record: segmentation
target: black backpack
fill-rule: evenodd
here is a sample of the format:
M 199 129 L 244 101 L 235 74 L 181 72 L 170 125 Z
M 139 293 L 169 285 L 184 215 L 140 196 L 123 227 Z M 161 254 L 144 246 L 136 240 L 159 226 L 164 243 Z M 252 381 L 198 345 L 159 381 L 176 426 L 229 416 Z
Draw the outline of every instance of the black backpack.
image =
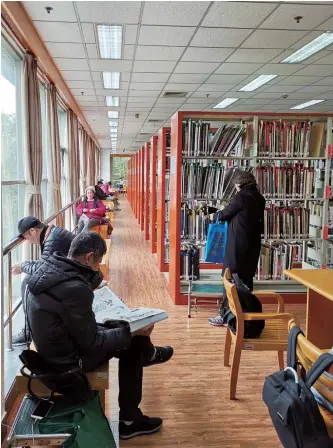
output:
M 303 333 L 299 328 L 293 327 L 289 335 L 287 358 L 287 368 L 267 377 L 264 384 L 263 391 L 263 399 L 268 408 L 273 423 L 283 447 L 288 448 L 333 448 L 333 440 L 328 436 L 327 428 L 316 401 L 310 389 L 323 372 L 333 363 L 333 356 L 329 354 L 324 354 L 320 356 L 307 373 L 302 369 L 303 373 L 301 377 L 297 374 L 296 349 L 298 334 Z
M 262 313 L 262 305 L 260 301 L 250 290 L 243 282 L 239 277 L 238 274 L 232 274 L 233 282 L 237 288 L 237 292 L 240 304 L 242 309 L 244 313 L 253 312 Z M 264 328 L 265 324 L 265 320 L 260 320 L 256 321 L 244 321 L 244 338 L 249 339 L 255 338 L 259 338 Z M 236 331 L 237 325 L 236 318 L 228 306 L 223 316 L 224 322 L 227 323 L 232 332 L 236 335 Z

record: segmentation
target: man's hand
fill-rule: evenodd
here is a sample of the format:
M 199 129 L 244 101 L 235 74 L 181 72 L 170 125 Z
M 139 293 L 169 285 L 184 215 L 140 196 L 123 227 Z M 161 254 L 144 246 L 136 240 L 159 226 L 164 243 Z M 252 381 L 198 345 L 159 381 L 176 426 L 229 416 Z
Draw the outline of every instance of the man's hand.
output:
M 154 328 L 154 324 L 151 325 L 146 327 L 133 333 L 132 332 L 132 337 L 137 336 L 144 336 L 149 337 L 151 334 Z
M 83 211 L 83 213 L 87 213 L 89 210 L 86 208 L 84 208 Z
M 90 209 L 90 213 L 95 213 L 96 211 L 96 209 Z
M 22 273 L 21 268 L 21 264 L 15 264 L 17 265 L 13 265 L 11 271 L 12 274 L 14 275 L 18 275 Z

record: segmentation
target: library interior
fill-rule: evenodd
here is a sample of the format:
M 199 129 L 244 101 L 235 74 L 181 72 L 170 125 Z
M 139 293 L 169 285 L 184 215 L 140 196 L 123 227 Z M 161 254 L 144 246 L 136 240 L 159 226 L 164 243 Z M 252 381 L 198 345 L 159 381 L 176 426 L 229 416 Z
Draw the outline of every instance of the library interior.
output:
M 333 1 L 64 1 L 2 1 L 1 6 L 1 439 L 1 447 L 128 448 L 152 447 L 213 448 L 333 448 Z

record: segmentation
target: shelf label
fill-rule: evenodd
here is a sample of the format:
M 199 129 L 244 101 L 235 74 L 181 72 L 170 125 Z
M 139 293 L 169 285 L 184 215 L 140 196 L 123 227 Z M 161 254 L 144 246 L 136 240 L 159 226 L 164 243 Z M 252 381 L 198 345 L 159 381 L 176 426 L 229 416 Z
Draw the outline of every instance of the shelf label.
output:
M 330 199 L 331 192 L 331 188 L 330 185 L 326 185 L 325 190 L 325 199 Z
M 328 239 L 328 226 L 324 226 L 323 229 L 323 239 L 326 240 Z
M 333 145 L 331 144 L 329 144 L 327 150 L 327 156 L 330 160 L 332 157 L 333 149 Z
M 172 156 L 171 158 L 170 169 L 170 175 L 175 175 L 176 173 L 177 163 L 176 156 Z

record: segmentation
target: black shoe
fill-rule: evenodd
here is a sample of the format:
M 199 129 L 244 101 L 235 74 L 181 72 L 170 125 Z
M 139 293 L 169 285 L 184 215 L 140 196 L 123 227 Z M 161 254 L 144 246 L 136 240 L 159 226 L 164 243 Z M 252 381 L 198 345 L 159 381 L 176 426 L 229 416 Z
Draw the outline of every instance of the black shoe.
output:
M 151 434 L 157 432 L 161 428 L 162 424 L 162 419 L 158 418 L 151 418 L 147 416 L 142 416 L 139 420 L 135 421 L 131 425 L 127 425 L 122 421 L 119 422 L 119 439 L 124 440 L 129 439 L 140 435 Z
M 170 360 L 173 355 L 173 348 L 169 346 L 161 347 L 155 346 L 155 350 L 156 350 L 155 354 L 153 358 L 149 360 L 144 362 L 143 366 L 145 367 L 154 365 L 164 363 Z

